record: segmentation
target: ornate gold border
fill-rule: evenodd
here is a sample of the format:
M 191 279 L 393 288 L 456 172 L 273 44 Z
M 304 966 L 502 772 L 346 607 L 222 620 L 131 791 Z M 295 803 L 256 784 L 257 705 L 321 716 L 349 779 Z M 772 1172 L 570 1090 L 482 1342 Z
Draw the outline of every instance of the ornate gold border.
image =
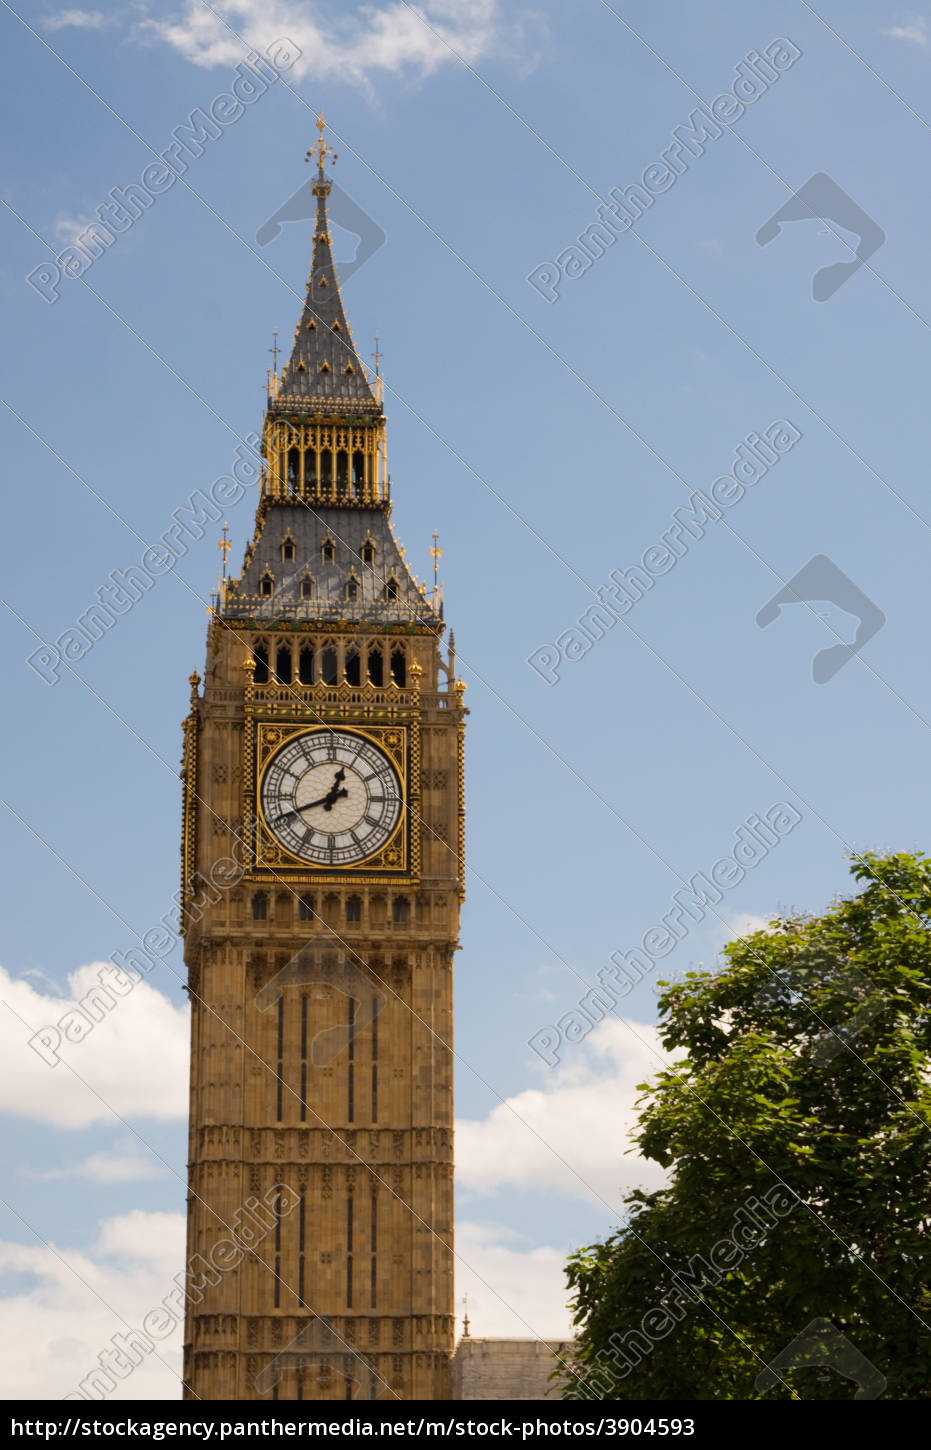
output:
M 420 791 L 420 732 L 419 709 L 410 710 L 408 720 L 379 724 L 348 721 L 339 709 L 325 711 L 326 718 L 311 722 L 304 718 L 284 720 L 276 713 L 271 719 L 255 716 L 251 675 L 247 674 L 243 776 L 243 819 L 250 863 L 243 879 L 252 882 L 279 878 L 293 884 L 338 884 L 352 881 L 388 884 L 402 880 L 418 883 L 420 871 L 420 839 L 415 824 L 419 819 Z M 260 800 L 260 783 L 271 757 L 289 740 L 306 733 L 318 733 L 332 727 L 367 739 L 389 757 L 401 780 L 403 805 L 400 819 L 388 842 L 364 861 L 344 866 L 315 867 L 286 850 L 274 837 L 264 821 Z
M 395 870 L 406 871 L 408 802 L 407 730 L 401 725 L 363 729 L 334 722 L 309 726 L 305 723 L 290 726 L 277 722 L 257 721 L 255 748 L 255 855 L 271 866 L 315 871 L 328 870 L 343 876 L 349 871 Z M 399 818 L 387 841 L 367 857 L 348 866 L 315 867 L 287 850 L 274 835 L 265 818 L 261 800 L 262 782 L 273 759 L 289 741 L 303 735 L 321 735 L 336 731 L 368 740 L 390 760 L 400 780 L 402 803 Z

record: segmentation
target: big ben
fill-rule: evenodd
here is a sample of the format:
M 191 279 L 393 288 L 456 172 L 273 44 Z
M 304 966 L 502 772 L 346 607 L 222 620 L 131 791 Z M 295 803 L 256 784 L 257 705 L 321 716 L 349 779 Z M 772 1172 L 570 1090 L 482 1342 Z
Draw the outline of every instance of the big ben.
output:
M 184 727 L 182 859 L 183 924 L 192 1014 L 185 1395 L 208 1400 L 448 1399 L 453 1333 L 452 973 L 464 887 L 463 696 L 437 593 L 415 582 L 392 530 L 382 383 L 362 366 L 346 319 L 328 231 L 323 123 L 314 151 L 316 212 L 306 297 L 288 362 L 270 377 L 256 522 L 240 574 L 224 579 L 209 619 L 204 676 L 192 675 L 191 708 Z

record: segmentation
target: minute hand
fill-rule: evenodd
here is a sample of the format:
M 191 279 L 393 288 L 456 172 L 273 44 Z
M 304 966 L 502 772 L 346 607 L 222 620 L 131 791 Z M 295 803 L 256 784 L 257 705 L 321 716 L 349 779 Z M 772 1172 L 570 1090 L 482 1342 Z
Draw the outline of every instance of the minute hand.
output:
M 330 798 L 329 795 L 312 802 L 306 803 L 274 818 L 272 824 L 276 824 L 293 816 L 297 816 L 304 810 L 327 804 Z

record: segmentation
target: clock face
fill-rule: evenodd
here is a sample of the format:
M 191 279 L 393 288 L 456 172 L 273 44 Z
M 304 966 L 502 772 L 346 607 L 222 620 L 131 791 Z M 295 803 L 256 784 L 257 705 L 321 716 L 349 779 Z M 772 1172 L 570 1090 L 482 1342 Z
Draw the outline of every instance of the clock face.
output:
M 370 739 L 350 732 L 329 728 L 310 731 L 294 737 L 278 750 L 267 766 L 261 785 L 261 806 L 268 828 L 283 847 L 304 861 L 320 867 L 342 866 L 363 861 L 382 847 L 394 832 L 402 813 L 402 791 L 397 771 L 387 756 Z

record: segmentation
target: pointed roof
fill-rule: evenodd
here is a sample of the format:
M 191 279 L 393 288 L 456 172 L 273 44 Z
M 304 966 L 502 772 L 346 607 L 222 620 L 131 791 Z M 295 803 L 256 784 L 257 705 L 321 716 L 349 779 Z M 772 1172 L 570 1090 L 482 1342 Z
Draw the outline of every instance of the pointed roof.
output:
M 260 516 L 239 577 L 230 580 L 223 608 L 225 617 L 271 621 L 312 620 L 336 625 L 366 621 L 428 627 L 434 634 L 443 632 L 439 613 L 415 582 L 383 508 L 309 508 L 303 503 L 281 500 Z M 262 579 L 272 580 L 272 595 L 263 594 Z M 286 562 L 282 546 L 286 539 L 294 548 Z M 373 545 L 374 559 L 366 564 L 365 545 Z M 301 586 L 305 578 L 311 582 L 310 594 L 305 599 Z M 347 595 L 350 578 L 357 584 L 350 599 Z M 325 542 L 333 546 L 325 553 Z
M 307 160 L 318 159 L 318 170 L 312 188 L 317 204 L 312 260 L 303 310 L 295 335 L 292 351 L 272 406 L 284 411 L 297 406 L 324 410 L 381 412 L 355 348 L 344 310 L 332 254 L 326 206 L 332 183 L 324 175 L 323 164 L 325 156 L 334 154 L 322 139 L 322 115 L 318 121 L 321 138 L 307 155 Z

